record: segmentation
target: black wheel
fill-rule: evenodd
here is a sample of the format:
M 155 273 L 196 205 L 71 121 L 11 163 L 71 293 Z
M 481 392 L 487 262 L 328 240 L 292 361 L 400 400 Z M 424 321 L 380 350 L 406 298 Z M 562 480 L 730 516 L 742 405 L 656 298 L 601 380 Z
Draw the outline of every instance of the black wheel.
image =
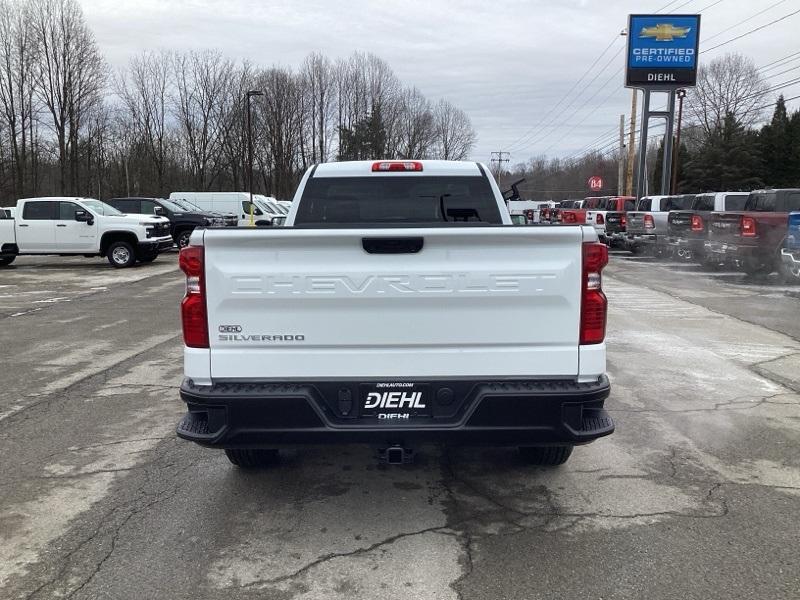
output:
M 748 276 L 767 275 L 772 272 L 772 268 L 762 261 L 758 259 L 746 259 L 742 264 L 742 269 Z
M 640 255 L 644 254 L 645 250 L 645 249 L 642 245 L 638 244 L 633 244 L 629 246 L 629 248 L 630 252 L 635 255 Z
M 519 450 L 522 459 L 529 464 L 541 466 L 556 466 L 564 464 L 572 454 L 573 446 L 568 445 L 566 446 L 548 446 L 520 447 Z
M 4 257 L 0 257 L 0 266 L 7 266 L 13 263 L 16 258 L 16 256 L 6 256 Z
M 225 449 L 225 453 L 230 462 L 238 467 L 248 469 L 268 466 L 276 464 L 280 459 L 279 453 L 277 449 Z
M 189 241 L 193 230 L 184 230 L 179 232 L 177 236 L 176 243 L 179 248 L 183 248 L 189 245 Z
M 106 252 L 106 256 L 110 264 L 116 268 L 124 268 L 133 266 L 136 261 L 136 257 L 133 248 L 130 243 L 123 241 L 116 241 L 111 243 Z

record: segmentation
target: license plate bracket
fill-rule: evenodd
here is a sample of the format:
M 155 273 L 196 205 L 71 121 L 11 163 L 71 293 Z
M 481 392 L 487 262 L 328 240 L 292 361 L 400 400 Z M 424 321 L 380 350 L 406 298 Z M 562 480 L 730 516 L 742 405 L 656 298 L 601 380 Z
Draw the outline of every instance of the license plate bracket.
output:
M 433 416 L 432 405 L 431 387 L 429 383 L 406 382 L 380 382 L 361 384 L 359 388 L 359 416 L 366 418 L 372 418 L 383 421 L 404 421 L 414 418 L 427 418 Z

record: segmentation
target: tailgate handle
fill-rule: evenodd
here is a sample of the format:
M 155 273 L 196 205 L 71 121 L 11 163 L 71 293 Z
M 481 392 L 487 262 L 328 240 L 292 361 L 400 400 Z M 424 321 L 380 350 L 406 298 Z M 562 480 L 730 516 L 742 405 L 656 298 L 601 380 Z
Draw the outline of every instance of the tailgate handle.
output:
M 362 246 L 365 251 L 370 254 L 409 254 L 418 253 L 422 248 L 424 244 L 424 237 L 381 237 L 379 238 L 362 238 Z

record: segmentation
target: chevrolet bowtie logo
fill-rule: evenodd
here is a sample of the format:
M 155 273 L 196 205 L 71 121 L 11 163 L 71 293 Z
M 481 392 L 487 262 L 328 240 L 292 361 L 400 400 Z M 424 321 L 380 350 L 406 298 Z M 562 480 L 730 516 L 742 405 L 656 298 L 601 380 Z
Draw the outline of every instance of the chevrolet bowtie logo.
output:
M 676 27 L 671 24 L 658 24 L 653 27 L 644 27 L 640 34 L 640 38 L 655 38 L 656 41 L 672 41 L 676 38 L 685 38 L 692 28 L 688 27 Z

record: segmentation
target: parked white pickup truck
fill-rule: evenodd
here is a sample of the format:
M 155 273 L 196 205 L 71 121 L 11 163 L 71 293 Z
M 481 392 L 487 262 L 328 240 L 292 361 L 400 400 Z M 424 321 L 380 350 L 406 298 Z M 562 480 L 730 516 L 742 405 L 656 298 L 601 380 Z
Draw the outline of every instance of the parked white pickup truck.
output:
M 169 220 L 164 217 L 151 215 L 127 215 L 98 200 L 87 198 L 62 197 L 19 199 L 14 218 L 0 219 L 0 266 L 10 265 L 18 255 L 32 254 L 45 255 L 61 255 L 106 256 L 113 267 L 119 268 L 133 266 L 137 261 L 150 263 L 158 256 L 159 252 L 172 246 Z
M 601 272 L 609 256 L 592 227 L 513 227 L 498 187 L 482 163 L 429 161 L 361 161 L 318 165 L 308 170 L 298 187 L 285 228 L 196 229 L 179 259 L 187 278 L 187 293 L 182 302 L 185 378 L 179 391 L 189 410 L 176 429 L 179 436 L 206 446 L 223 448 L 233 464 L 250 468 L 275 459 L 281 446 L 362 442 L 380 446 L 387 463 L 408 461 L 413 445 L 424 442 L 520 446 L 524 457 L 536 464 L 562 464 L 576 446 L 613 432 L 613 422 L 602 406 L 611 389 L 606 374 L 606 299 L 601 286 Z

